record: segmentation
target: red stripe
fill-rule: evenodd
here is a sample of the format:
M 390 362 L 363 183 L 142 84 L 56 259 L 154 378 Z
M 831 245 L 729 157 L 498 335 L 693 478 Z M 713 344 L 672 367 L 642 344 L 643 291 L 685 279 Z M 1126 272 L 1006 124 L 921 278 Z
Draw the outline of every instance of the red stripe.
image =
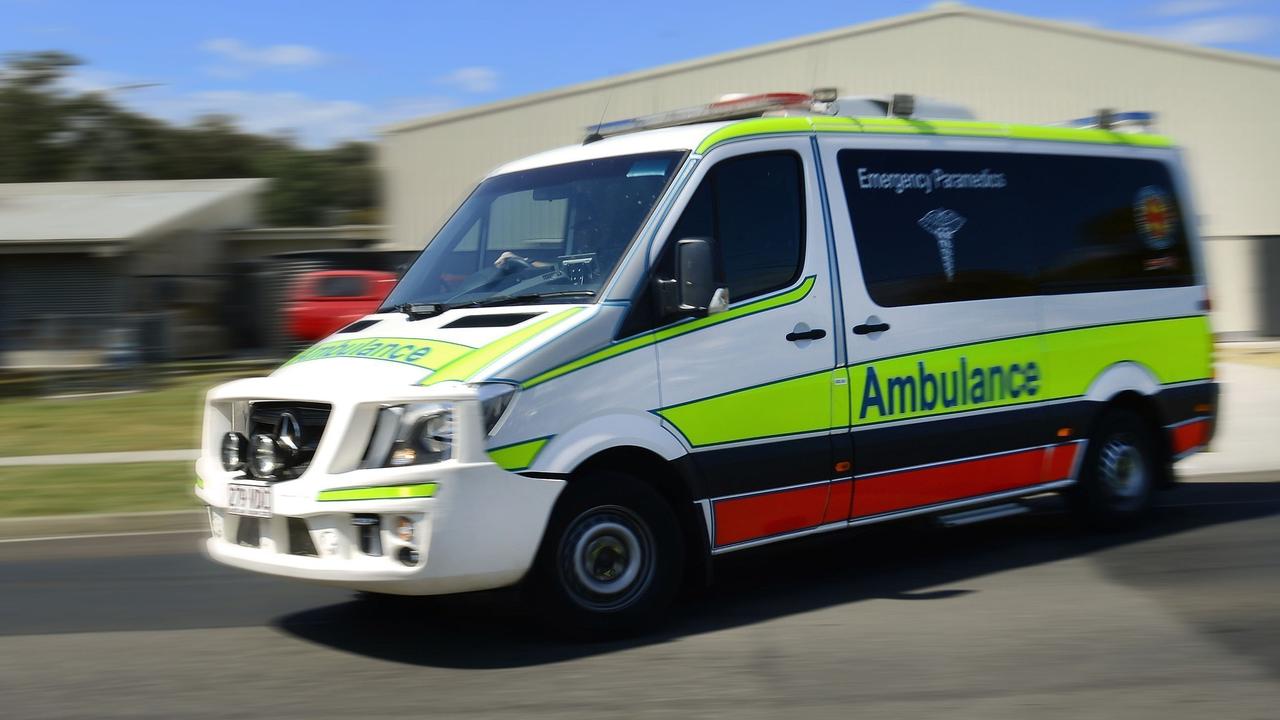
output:
M 1043 482 L 1049 482 L 1067 479 L 1071 478 L 1079 446 L 1074 443 L 1050 447 L 1046 453 Z
M 852 488 L 853 480 L 843 480 L 830 484 L 830 493 L 822 523 L 839 522 L 848 519 L 851 511 Z
M 858 479 L 856 492 L 850 479 L 792 489 L 714 501 L 715 543 L 718 547 L 806 529 L 855 517 L 864 517 L 1021 488 L 1045 482 L 1070 478 L 1080 446 L 1073 442 L 1052 447 L 1035 449 Z M 1203 438 L 1206 425 L 1194 437 Z
M 1177 426 L 1171 430 L 1171 442 L 1174 454 L 1180 454 L 1192 449 L 1206 445 L 1208 440 L 1208 420 L 1198 420 Z
M 825 483 L 806 487 L 713 502 L 715 522 L 715 542 L 718 547 L 773 535 L 814 527 L 821 523 L 828 501 L 829 485 Z
M 853 517 L 862 517 L 1009 490 L 1039 483 L 1045 460 L 1045 449 L 1036 449 L 895 473 L 857 480 L 853 504 Z

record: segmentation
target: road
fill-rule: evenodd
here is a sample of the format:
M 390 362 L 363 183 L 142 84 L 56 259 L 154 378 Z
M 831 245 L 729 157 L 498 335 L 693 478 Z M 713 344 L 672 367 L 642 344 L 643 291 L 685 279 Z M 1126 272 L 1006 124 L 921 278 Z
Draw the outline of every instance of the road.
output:
M 255 576 L 215 566 L 195 551 L 196 536 L 174 535 L 0 544 L 0 715 L 6 718 L 699 717 L 750 718 L 850 717 L 1099 718 L 1280 718 L 1280 473 L 1194 478 L 1165 496 L 1154 523 L 1135 533 L 1100 535 L 1080 531 L 1049 498 L 1032 514 L 949 531 L 915 523 L 808 540 L 725 558 L 713 587 L 682 602 L 661 633 L 625 642 L 576 645 L 556 641 L 504 594 L 387 603 L 354 598 L 351 593 Z

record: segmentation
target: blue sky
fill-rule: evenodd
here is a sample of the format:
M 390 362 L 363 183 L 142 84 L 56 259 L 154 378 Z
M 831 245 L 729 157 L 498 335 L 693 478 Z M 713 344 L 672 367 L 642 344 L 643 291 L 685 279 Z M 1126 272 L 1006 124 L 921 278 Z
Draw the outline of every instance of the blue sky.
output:
M 928 2 L 735 0 L 729 13 L 725 3 L 688 0 L 645 0 L 641 2 L 596 2 L 437 0 L 348 2 L 279 0 L 192 2 L 184 0 L 0 0 L 0 52 L 49 49 L 70 51 L 88 62 L 68 84 L 75 89 L 103 89 L 138 83 L 162 83 L 156 87 L 116 91 L 119 100 L 145 112 L 180 122 L 210 111 L 235 114 L 246 128 L 258 131 L 290 130 L 311 146 L 346 138 L 369 136 L 372 129 L 386 123 L 918 10 Z M 995 0 L 971 3 L 983 7 L 1239 51 L 1280 57 L 1280 2 L 1273 0 L 1116 0 Z

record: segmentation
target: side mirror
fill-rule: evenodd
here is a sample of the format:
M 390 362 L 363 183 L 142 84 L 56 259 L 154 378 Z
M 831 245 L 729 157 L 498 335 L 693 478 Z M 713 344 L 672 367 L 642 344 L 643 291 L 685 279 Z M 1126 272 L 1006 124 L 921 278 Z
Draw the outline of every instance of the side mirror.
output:
M 715 285 L 713 252 L 711 242 L 708 238 L 686 238 L 678 241 L 675 251 L 676 278 L 672 280 L 658 280 L 663 316 L 707 314 L 714 304 L 718 310 L 727 305 L 727 294 Z

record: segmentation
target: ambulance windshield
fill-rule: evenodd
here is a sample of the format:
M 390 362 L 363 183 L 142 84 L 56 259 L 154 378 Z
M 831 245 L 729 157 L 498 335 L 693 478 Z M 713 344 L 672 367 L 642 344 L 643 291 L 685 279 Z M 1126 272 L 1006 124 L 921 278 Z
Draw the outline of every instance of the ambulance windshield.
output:
M 496 175 L 484 181 L 433 239 L 383 304 L 383 310 L 411 305 L 470 306 L 508 302 L 513 300 L 582 302 L 596 293 L 610 276 L 679 165 L 680 151 L 604 158 Z

